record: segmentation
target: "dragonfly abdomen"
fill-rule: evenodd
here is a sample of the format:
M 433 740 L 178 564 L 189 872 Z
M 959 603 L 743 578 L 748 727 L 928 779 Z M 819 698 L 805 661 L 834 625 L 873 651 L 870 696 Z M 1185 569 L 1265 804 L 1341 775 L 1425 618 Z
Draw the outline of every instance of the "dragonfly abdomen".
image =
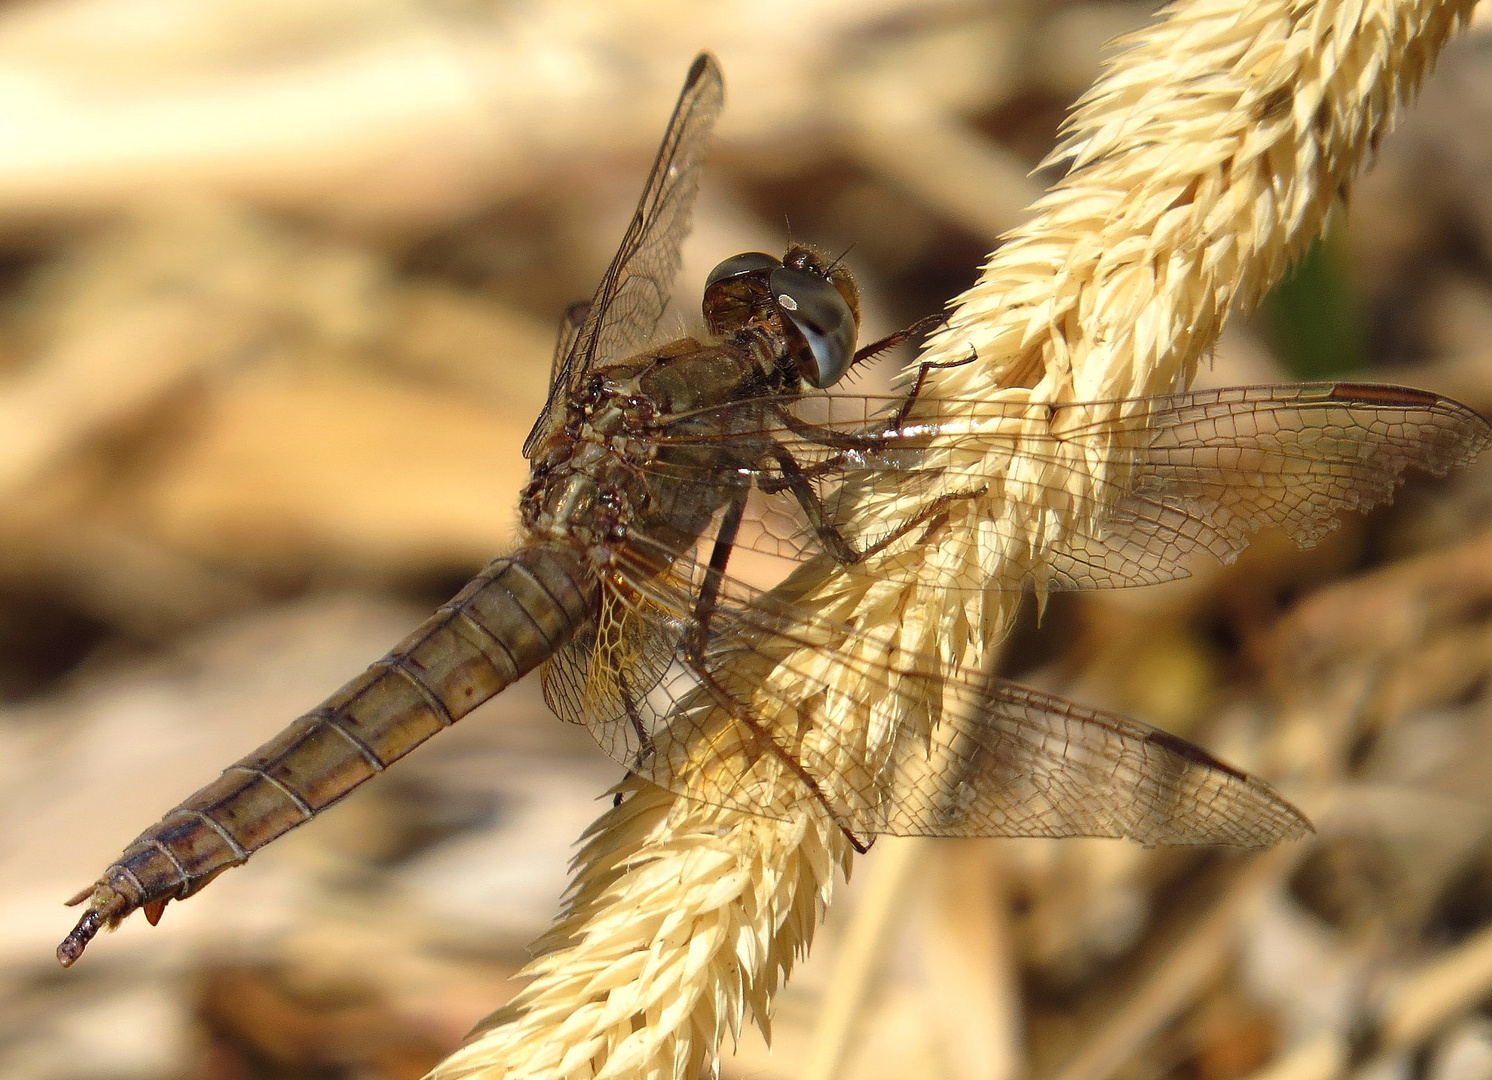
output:
M 495 561 L 398 646 L 318 707 L 225 771 L 146 830 L 78 901 L 91 898 L 89 910 L 57 951 L 65 966 L 77 958 L 100 927 L 114 924 L 139 907 L 155 922 L 167 901 L 187 897 L 224 870 L 243 862 L 255 851 L 309 819 L 521 677 L 563 646 L 593 613 L 594 580 L 570 547 L 536 543 Z

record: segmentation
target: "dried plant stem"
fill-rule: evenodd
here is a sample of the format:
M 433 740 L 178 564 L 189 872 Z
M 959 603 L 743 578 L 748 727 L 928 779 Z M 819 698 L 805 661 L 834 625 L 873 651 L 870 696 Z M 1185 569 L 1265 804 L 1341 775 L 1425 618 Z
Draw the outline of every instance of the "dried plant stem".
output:
M 918 403 L 930 415 L 947 395 L 1062 401 L 1112 398 L 1168 390 L 1185 383 L 1234 304 L 1251 305 L 1320 230 L 1329 206 L 1366 159 L 1472 2 L 1466 0 L 1186 0 L 1168 9 L 1163 20 L 1133 36 L 1074 114 L 1056 158 L 1072 168 L 990 261 L 928 354 L 930 360 L 978 359 L 943 375 Z M 535 981 L 431 1075 L 439 1080 L 473 1076 L 690 1078 L 714 1063 L 724 1034 L 736 1031 L 747 1011 L 765 1028 L 772 992 L 807 945 L 831 894 L 833 868 L 848 863 L 849 845 L 825 814 L 777 822 L 685 801 L 641 787 L 594 826 L 579 861 L 571 899 L 529 972 Z M 1071 525 L 1040 494 L 1053 489 L 1039 460 L 961 461 L 949 454 L 945 472 L 956 489 L 960 466 L 1004 481 L 952 506 L 938 543 L 896 548 L 847 570 L 826 566 L 809 597 L 855 633 L 896 632 L 873 647 L 892 656 L 935 656 L 951 668 L 966 664 L 1000 636 L 1014 613 L 1011 593 L 977 589 L 993 577 L 1041 571 L 1043 551 Z M 861 710 L 822 719 L 851 743 L 895 723 L 867 693 Z M 896 520 L 906 509 L 892 486 L 860 492 L 854 521 Z M 811 656 L 795 656 L 770 676 L 790 701 L 794 671 L 814 670 Z M 1068 485 L 1085 484 L 1085 461 L 1064 464 Z M 870 640 L 848 636 L 836 644 L 853 652 Z M 1099 499 L 1099 476 L 1077 497 Z
M 1325 1033 L 1298 1046 L 1293 1050 L 1278 1057 L 1263 1069 L 1251 1075 L 1250 1080 L 1332 1080 L 1343 1073 L 1349 1065 L 1351 1050 L 1348 1040 L 1334 1033 Z
M 1379 1059 L 1417 1048 L 1457 1016 L 1475 1008 L 1492 990 L 1492 930 L 1484 930 L 1404 976 L 1380 1008 L 1377 1029 L 1370 1032 L 1370 1044 Z M 1326 1031 L 1302 1043 L 1265 1068 L 1253 1074 L 1250 1080 L 1335 1080 L 1357 1064 L 1362 1075 L 1374 1075 L 1376 1062 L 1371 1058 L 1365 1063 L 1353 1053 L 1363 1041 L 1361 1031 L 1354 1040 L 1345 1033 Z
M 871 78 L 853 78 L 838 94 L 837 116 L 843 126 L 846 147 L 866 166 L 876 170 L 883 179 L 914 193 L 916 197 L 974 234 L 992 242 L 1025 218 L 1026 208 L 1041 192 L 1025 165 L 1013 151 L 980 138 L 967 126 L 924 99 L 916 87 L 874 71 Z
M 1382 1013 L 1380 1043 L 1384 1049 L 1398 1049 L 1418 1044 L 1460 1013 L 1476 1006 L 1492 989 L 1492 931 L 1484 929 L 1455 948 L 1414 972 L 1399 985 Z
M 1074 1056 L 1053 1075 L 1052 1080 L 1102 1080 L 1113 1075 L 1143 1044 L 1186 1006 L 1229 960 L 1239 927 L 1250 917 L 1260 903 L 1296 865 L 1306 849 L 1300 845 L 1288 845 L 1274 849 L 1245 866 L 1214 901 L 1198 914 L 1191 926 L 1178 935 L 1164 957 L 1121 995 L 1123 1004 L 1105 1017 Z
M 835 964 L 833 977 L 825 994 L 802 1080 L 835 1080 L 841 1074 L 855 1031 L 855 1023 L 870 990 L 872 977 L 893 921 L 905 908 L 904 901 L 914 874 L 925 865 L 930 841 L 923 838 L 897 838 L 886 846 L 885 857 L 876 859 L 867 888 L 856 907 Z
M 941 1054 L 950 1074 L 966 1080 L 1013 1080 L 1025 1074 L 1024 1037 L 1017 958 L 1009 916 L 1009 897 L 1000 880 L 1005 876 L 996 842 L 985 840 L 957 840 L 935 843 L 930 893 L 931 909 L 924 929 L 928 984 L 928 1021 L 939 1036 Z

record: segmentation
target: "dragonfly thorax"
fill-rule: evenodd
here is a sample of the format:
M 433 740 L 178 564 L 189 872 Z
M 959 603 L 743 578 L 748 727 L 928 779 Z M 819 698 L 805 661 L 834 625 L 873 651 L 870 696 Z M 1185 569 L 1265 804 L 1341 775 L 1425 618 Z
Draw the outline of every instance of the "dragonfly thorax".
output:
M 646 442 L 636 436 L 648 427 L 653 411 L 648 402 L 632 394 L 622 393 L 604 377 L 592 379 L 589 394 L 569 408 L 569 420 L 562 433 L 542 446 L 535 458 L 532 477 L 522 501 L 524 524 L 532 533 L 592 551 L 624 536 L 626 523 L 642 511 L 649 500 L 643 472 L 653 452 Z

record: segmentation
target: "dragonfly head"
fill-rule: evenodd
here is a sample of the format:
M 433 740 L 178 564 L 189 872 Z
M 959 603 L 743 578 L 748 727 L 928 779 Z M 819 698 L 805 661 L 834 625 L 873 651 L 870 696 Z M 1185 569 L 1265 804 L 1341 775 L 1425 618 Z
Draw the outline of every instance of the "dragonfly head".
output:
M 741 253 L 720 263 L 707 278 L 703 313 L 715 333 L 729 333 L 764 315 L 782 320 L 794 338 L 790 351 L 802 379 L 815 388 L 829 387 L 843 376 L 854 356 L 859 324 L 859 291 L 844 265 L 828 262 L 808 248 L 792 245 L 782 260 L 760 252 Z

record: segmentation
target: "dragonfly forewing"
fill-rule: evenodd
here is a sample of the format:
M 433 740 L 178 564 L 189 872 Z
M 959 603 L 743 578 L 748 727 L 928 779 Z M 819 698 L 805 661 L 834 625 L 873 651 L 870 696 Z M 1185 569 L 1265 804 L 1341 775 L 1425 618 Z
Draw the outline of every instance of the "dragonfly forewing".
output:
M 995 550 L 1014 548 L 1022 523 L 1055 513 L 1062 520 L 1030 567 L 988 565 L 977 588 L 1021 588 L 1035 581 L 1050 589 L 1117 588 L 1157 583 L 1186 576 L 1193 557 L 1204 554 L 1229 564 L 1263 528 L 1277 527 L 1301 546 L 1310 546 L 1335 529 L 1343 512 L 1361 512 L 1387 502 L 1412 470 L 1438 476 L 1471 462 L 1492 443 L 1492 430 L 1476 412 L 1448 398 L 1402 387 L 1326 383 L 1220 389 L 1108 401 L 1060 403 L 968 398 L 937 401 L 936 414 L 887 428 L 883 418 L 902 401 L 890 396 L 812 395 L 755 404 L 768 421 L 753 430 L 732 424 L 729 408 L 683 419 L 664 439 L 674 445 L 772 440 L 786 447 L 816 488 L 822 512 L 862 546 L 872 546 L 933 500 L 963 491 L 984 492 L 979 525 Z M 822 553 L 823 546 L 789 494 L 771 497 L 737 545 L 792 564 Z M 666 472 L 674 485 L 716 487 L 720 478 L 675 463 Z M 811 436 L 780 418 L 795 411 L 832 414 L 810 420 Z M 780 468 L 769 460 L 759 474 L 768 487 L 780 478 Z M 920 543 L 914 531 L 901 546 Z
M 649 342 L 669 300 L 682 261 L 681 246 L 690 228 L 700 171 L 714 125 L 724 105 L 724 82 L 716 59 L 702 53 L 691 67 L 641 197 L 624 237 L 590 304 L 571 308 L 580 321 L 569 336 L 562 334 L 551 375 L 550 395 L 523 447 L 527 457 L 556 422 L 579 378 L 598 362 L 626 357 Z

